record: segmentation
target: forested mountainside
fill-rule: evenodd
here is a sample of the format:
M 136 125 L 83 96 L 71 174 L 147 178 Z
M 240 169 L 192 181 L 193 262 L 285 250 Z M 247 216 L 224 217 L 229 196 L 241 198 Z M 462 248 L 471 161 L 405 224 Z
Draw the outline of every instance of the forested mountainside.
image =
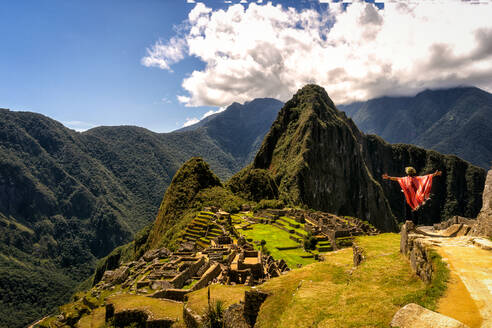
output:
M 347 113 L 364 133 L 375 134 L 392 143 L 400 143 L 413 144 L 447 154 L 453 154 L 483 168 L 488 169 L 492 164 L 492 94 L 474 87 L 455 88 L 424 91 L 413 97 L 381 97 L 362 102 L 339 106 L 339 108 Z
M 282 104 L 274 99 L 259 99 L 244 105 L 235 104 L 215 116 L 202 126 L 184 131 L 160 134 L 134 126 L 100 127 L 81 133 L 68 129 L 58 122 L 39 114 L 0 109 L 0 260 L 1 318 L 8 318 L 10 314 L 19 314 L 24 320 L 8 327 L 22 326 L 44 314 L 69 297 L 77 283 L 87 278 L 93 270 L 97 259 L 106 255 L 116 247 L 130 241 L 136 232 L 154 219 L 163 194 L 178 168 L 190 157 L 199 155 L 206 159 L 221 178 L 226 179 L 239 170 L 254 155 L 269 127 L 265 121 L 276 115 Z M 230 119 L 242 119 L 242 124 L 230 125 Z

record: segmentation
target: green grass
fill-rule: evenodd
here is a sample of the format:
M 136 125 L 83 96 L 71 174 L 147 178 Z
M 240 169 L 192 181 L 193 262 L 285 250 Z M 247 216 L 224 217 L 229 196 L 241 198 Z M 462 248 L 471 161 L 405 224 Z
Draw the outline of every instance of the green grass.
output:
M 226 307 L 227 309 L 230 305 L 244 301 L 244 293 L 251 288 L 243 285 L 229 286 L 217 284 L 211 284 L 210 287 L 210 291 L 211 303 L 220 300 L 224 302 L 225 309 Z M 207 309 L 208 303 L 207 295 L 208 291 L 208 288 L 204 288 L 187 294 L 188 297 L 187 306 L 196 313 L 200 315 L 203 315 Z
M 302 224 L 289 217 L 283 216 L 279 218 L 283 219 L 285 221 L 294 225 L 299 225 L 301 227 L 305 226 L 303 225 L 305 224 Z
M 159 299 L 137 295 L 124 294 L 111 297 L 107 299 L 107 302 L 113 304 L 116 312 L 124 309 L 145 310 L 151 312 L 155 319 L 164 318 L 173 318 L 179 322 L 183 322 L 183 304 L 163 299 Z
M 203 215 L 213 217 L 214 215 L 214 213 L 213 212 L 201 211 L 200 214 Z
M 190 289 L 199 281 L 196 279 L 194 279 L 190 284 L 186 285 L 184 285 L 182 289 Z
M 283 216 L 279 218 L 288 223 L 285 223 L 281 221 L 276 221 L 278 222 L 282 222 L 286 227 L 295 231 L 303 235 L 303 236 L 307 236 L 308 235 L 307 231 L 304 230 L 304 224 L 300 223 L 289 217 Z M 300 226 L 298 228 L 294 228 L 294 227 L 288 224 L 289 223 L 290 223 L 294 225 L 295 226 L 296 225 Z
M 97 328 L 104 327 L 105 325 L 105 309 L 106 308 L 102 307 L 96 309 L 88 315 L 87 315 L 83 317 L 77 322 L 76 327 L 79 328 Z
M 297 246 L 299 244 L 289 238 L 290 234 L 272 225 L 264 224 L 253 224 L 250 230 L 246 230 L 238 229 L 238 232 L 245 236 L 246 238 L 250 238 L 255 241 L 266 240 L 266 247 L 273 257 L 278 260 L 283 259 L 291 269 L 296 268 L 297 264 L 306 265 L 315 262 L 315 260 L 311 258 L 302 258 L 301 255 L 310 255 L 302 249 L 284 250 L 280 251 L 275 247 L 284 247 Z
M 258 288 L 271 294 L 262 306 L 257 321 L 257 326 L 261 328 L 296 327 L 388 327 L 392 317 L 399 308 L 409 302 L 415 302 L 430 308 L 434 308 L 445 287 L 446 275 L 445 266 L 435 254 L 433 258 L 436 268 L 435 280 L 427 286 L 414 275 L 407 260 L 399 252 L 399 234 L 383 234 L 378 236 L 358 237 L 355 242 L 365 250 L 366 260 L 352 272 L 352 249 L 346 249 L 326 254 L 324 262 L 312 264 L 275 279 L 270 280 Z

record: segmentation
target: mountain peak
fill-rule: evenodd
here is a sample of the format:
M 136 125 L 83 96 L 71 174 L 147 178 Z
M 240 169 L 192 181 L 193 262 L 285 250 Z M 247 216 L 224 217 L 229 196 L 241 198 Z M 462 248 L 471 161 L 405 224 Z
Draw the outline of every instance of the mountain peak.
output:
M 371 175 L 365 163 L 355 126 L 337 109 L 325 90 L 318 85 L 310 84 L 301 89 L 285 104 L 264 141 L 253 163 L 253 168 L 268 170 L 278 185 L 279 194 L 287 203 L 304 204 L 312 208 L 342 215 L 351 215 L 368 220 L 379 228 L 387 231 L 396 229 L 395 219 L 379 185 Z
M 150 249 L 158 246 L 161 238 L 170 227 L 176 223 L 176 219 L 179 218 L 181 213 L 188 208 L 190 203 L 198 193 L 200 191 L 207 188 L 222 185 L 219 179 L 210 169 L 209 165 L 201 157 L 193 157 L 182 165 L 173 178 L 171 183 L 166 191 L 159 209 L 156 219 L 149 236 L 147 243 Z
M 321 122 L 335 122 L 340 120 L 339 116 L 343 114 L 337 110 L 333 102 L 324 89 L 318 85 L 312 84 L 308 84 L 299 90 L 284 106 L 279 113 L 264 141 L 255 159 L 254 166 L 260 168 L 265 169 L 270 167 L 274 149 L 281 140 L 285 140 L 286 144 L 280 147 L 285 148 L 296 149 L 297 154 L 302 154 L 305 150 L 311 134 L 305 134 L 306 130 Z M 286 138 L 281 137 L 289 135 Z
M 325 89 L 317 85 L 313 84 L 309 84 L 301 88 L 297 92 L 289 102 L 292 103 L 287 108 L 297 108 L 298 111 L 308 111 L 323 119 L 327 119 L 329 115 L 330 116 L 337 115 L 339 114 L 334 103 L 328 95 Z M 288 118 L 295 118 L 296 116 L 289 115 Z

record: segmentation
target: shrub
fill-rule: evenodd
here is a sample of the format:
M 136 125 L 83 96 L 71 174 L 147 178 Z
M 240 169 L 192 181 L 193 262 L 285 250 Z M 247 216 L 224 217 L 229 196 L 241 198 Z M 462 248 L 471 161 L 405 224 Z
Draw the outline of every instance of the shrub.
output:
M 204 317 L 203 327 L 206 328 L 223 328 L 224 303 L 221 299 L 209 304 L 209 305 Z
M 308 232 L 308 235 L 304 237 L 303 245 L 305 250 L 311 250 L 315 249 L 317 242 L 316 238 L 313 236 L 311 232 Z

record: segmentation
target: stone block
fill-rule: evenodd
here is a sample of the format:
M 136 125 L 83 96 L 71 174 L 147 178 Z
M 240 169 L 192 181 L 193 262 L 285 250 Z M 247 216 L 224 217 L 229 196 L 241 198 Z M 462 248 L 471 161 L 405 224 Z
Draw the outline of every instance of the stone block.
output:
M 408 328 L 417 328 L 415 327 L 424 328 L 467 328 L 469 327 L 456 320 L 438 313 L 429 310 L 414 303 L 411 303 L 406 305 L 397 312 L 390 323 L 391 327 Z
M 353 253 L 353 263 L 354 267 L 355 267 L 359 266 L 364 259 L 363 250 L 362 248 L 354 244 L 352 245 Z
M 250 326 L 246 320 L 244 316 L 244 304 L 233 304 L 224 312 L 223 321 L 223 328 L 250 328 Z
M 189 290 L 178 289 L 174 289 L 171 288 L 158 291 L 150 295 L 150 297 L 155 298 L 162 298 L 180 302 L 184 301 Z
M 463 225 L 464 224 L 454 224 L 445 230 L 440 234 L 446 237 L 455 237 L 461 229 Z

